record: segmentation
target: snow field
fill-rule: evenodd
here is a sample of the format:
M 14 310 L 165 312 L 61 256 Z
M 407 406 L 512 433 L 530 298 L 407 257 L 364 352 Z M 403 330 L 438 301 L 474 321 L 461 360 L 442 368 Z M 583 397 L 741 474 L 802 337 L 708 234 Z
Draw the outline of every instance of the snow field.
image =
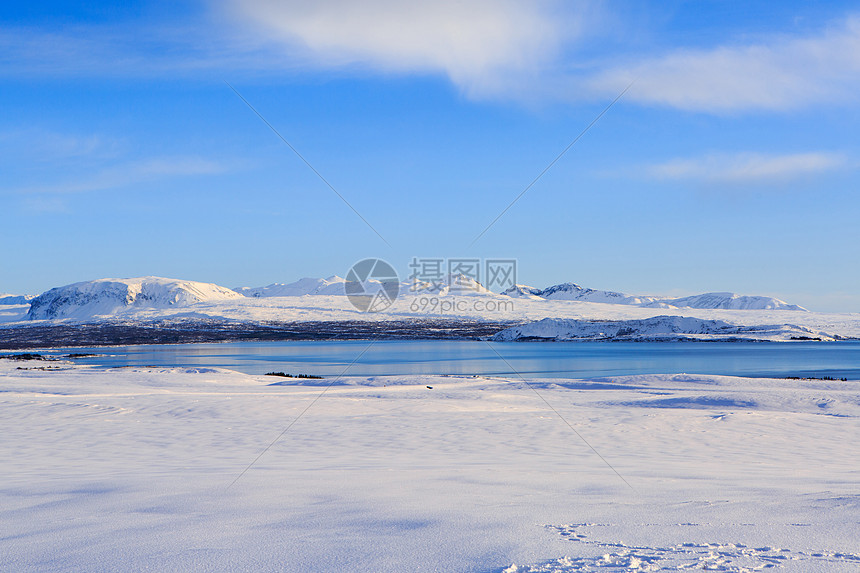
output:
M 591 380 L 534 380 L 533 386 L 634 488 L 627 487 L 521 379 L 411 376 L 342 379 L 335 384 L 233 485 L 229 485 L 333 380 L 283 380 L 214 369 L 122 369 L 98 371 L 66 364 L 61 371 L 38 371 L 38 363 L 1 360 L 0 365 L 0 459 L 4 459 L 0 485 L 0 569 L 20 571 L 199 570 L 358 571 L 650 571 L 692 569 L 744 572 L 776 567 L 788 571 L 857 571 L 860 566 L 858 476 L 860 472 L 860 391 L 855 382 L 751 379 L 711 376 L 660 375 Z

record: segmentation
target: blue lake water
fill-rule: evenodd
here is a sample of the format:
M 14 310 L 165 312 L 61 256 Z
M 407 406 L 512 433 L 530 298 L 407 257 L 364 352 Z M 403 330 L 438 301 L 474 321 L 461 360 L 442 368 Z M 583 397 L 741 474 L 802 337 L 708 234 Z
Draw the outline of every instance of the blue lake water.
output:
M 434 374 L 522 375 L 532 377 L 591 377 L 657 373 L 717 374 L 762 377 L 825 377 L 860 379 L 860 342 L 726 343 L 714 342 L 638 343 L 583 342 L 561 343 L 487 343 L 479 341 L 364 341 L 284 341 L 280 342 L 246 342 L 211 344 L 145 345 L 104 348 L 53 350 L 43 354 L 96 353 L 100 356 L 78 359 L 79 363 L 103 367 L 140 366 L 201 367 L 224 367 L 251 374 L 278 371 L 326 376 L 353 375 Z

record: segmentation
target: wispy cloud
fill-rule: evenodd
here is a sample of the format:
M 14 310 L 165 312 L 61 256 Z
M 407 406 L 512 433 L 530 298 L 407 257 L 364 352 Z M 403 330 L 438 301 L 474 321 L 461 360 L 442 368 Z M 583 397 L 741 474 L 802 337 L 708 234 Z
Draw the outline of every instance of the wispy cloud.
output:
M 727 154 L 713 154 L 698 158 L 678 159 L 647 167 L 645 171 L 651 177 L 667 180 L 697 180 L 711 182 L 752 183 L 774 181 L 783 181 L 847 168 L 851 165 L 843 155 L 823 152 L 776 155 L 753 153 Z
M 13 189 L 15 193 L 27 194 L 54 195 L 127 188 L 135 184 L 156 180 L 180 177 L 213 175 L 222 173 L 228 169 L 221 163 L 196 157 L 172 157 L 170 158 L 155 158 L 128 162 L 104 168 L 90 175 L 55 183 Z
M 754 109 L 765 110 L 789 110 L 813 104 L 855 100 L 860 89 L 860 17 L 848 17 L 845 21 L 820 33 L 799 37 L 784 36 L 746 45 L 720 46 L 705 50 L 690 50 L 680 49 L 658 56 L 613 66 L 586 80 L 586 85 L 598 91 L 612 94 L 635 78 L 636 84 L 628 98 L 643 103 L 658 104 L 692 111 L 725 112 Z

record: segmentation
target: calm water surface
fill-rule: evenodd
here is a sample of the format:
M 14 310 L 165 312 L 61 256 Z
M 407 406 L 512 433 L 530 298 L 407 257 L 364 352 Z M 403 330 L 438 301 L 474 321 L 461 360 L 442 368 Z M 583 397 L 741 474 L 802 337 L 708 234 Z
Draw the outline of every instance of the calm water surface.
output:
M 100 356 L 80 359 L 80 363 L 103 367 L 137 366 L 186 367 L 224 367 L 251 374 L 261 374 L 272 371 L 335 376 L 345 372 L 349 375 L 442 374 L 515 375 L 538 377 L 590 377 L 654 373 L 678 373 L 784 377 L 788 376 L 860 379 L 860 342 L 730 343 L 708 342 L 649 343 L 563 342 L 488 343 L 477 341 L 378 341 L 370 345 L 368 341 L 286 341 L 282 342 L 248 342 L 213 344 L 145 345 L 104 348 L 53 350 L 43 354 L 96 353 Z

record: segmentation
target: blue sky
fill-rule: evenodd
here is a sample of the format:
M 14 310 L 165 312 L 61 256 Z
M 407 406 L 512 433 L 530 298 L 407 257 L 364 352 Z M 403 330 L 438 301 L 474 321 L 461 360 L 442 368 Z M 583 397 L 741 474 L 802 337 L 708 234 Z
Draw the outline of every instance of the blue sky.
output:
M 154 275 L 250 286 L 344 273 L 354 261 L 371 256 L 387 259 L 406 276 L 411 257 L 517 258 L 519 282 L 541 287 L 564 281 L 636 294 L 686 294 L 717 290 L 773 295 L 814 310 L 860 312 L 860 143 L 860 12 L 846 2 L 612 2 L 517 2 L 502 0 L 395 2 L 225 0 L 182 4 L 154 3 L 4 5 L 0 10 L 0 249 L 0 292 L 35 293 L 63 284 L 92 278 Z M 270 131 L 224 83 L 232 84 L 391 244 L 387 246 Z M 633 80 L 632 88 L 473 246 L 469 243 Z

